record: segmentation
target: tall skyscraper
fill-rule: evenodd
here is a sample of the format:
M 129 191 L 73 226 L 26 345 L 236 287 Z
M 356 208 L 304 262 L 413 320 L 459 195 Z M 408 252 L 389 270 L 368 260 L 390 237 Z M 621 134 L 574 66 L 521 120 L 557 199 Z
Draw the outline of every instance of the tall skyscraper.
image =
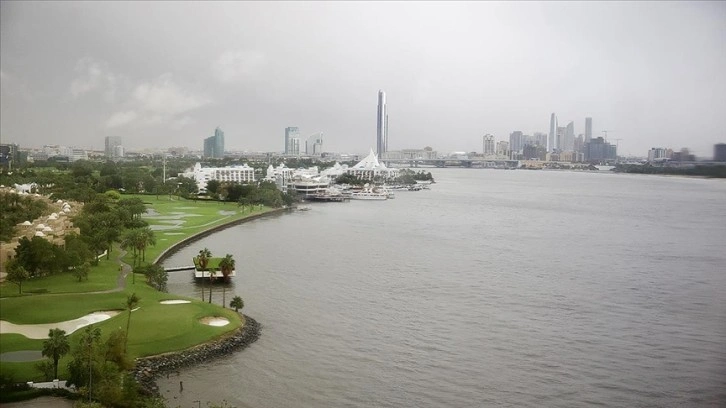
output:
M 558 149 L 557 142 L 557 119 L 555 113 L 551 113 L 550 128 L 547 149 L 548 152 L 553 152 Z
M 562 152 L 564 144 L 565 138 L 566 127 L 561 127 L 557 126 L 556 128 L 555 139 L 555 148 L 557 152 Z
M 574 142 L 575 138 L 574 133 L 574 122 L 570 121 L 565 129 L 565 133 L 563 145 L 561 148 L 562 151 L 574 151 Z
M 520 131 L 513 131 L 510 135 L 508 149 L 512 151 L 517 153 L 521 152 L 523 145 L 523 133 Z
M 388 119 L 386 103 L 386 96 L 385 91 L 379 90 L 378 95 L 377 118 L 377 155 L 382 158 L 382 154 L 386 152 L 388 148 Z
M 590 117 L 586 117 L 585 120 L 585 143 L 589 143 L 592 138 L 592 118 Z
M 483 136 L 483 155 L 485 156 L 490 155 L 494 155 L 495 153 L 495 143 L 494 136 L 490 134 L 487 134 Z
M 318 156 L 322 154 L 323 146 L 323 132 L 318 132 L 308 137 L 306 141 L 306 148 L 305 150 L 307 155 Z
M 123 157 L 124 154 L 118 155 L 119 151 L 117 148 L 122 146 L 122 138 L 118 136 L 106 136 L 105 139 L 105 156 L 108 158 Z M 121 151 L 122 153 L 122 148 Z
M 300 135 L 298 127 L 286 127 L 285 130 L 285 145 L 284 154 L 294 154 L 299 155 Z M 297 149 L 293 149 L 296 145 Z M 295 150 L 298 152 L 292 152 Z
M 224 158 L 224 133 L 218 126 L 215 130 L 214 135 L 205 139 L 204 140 L 204 158 Z

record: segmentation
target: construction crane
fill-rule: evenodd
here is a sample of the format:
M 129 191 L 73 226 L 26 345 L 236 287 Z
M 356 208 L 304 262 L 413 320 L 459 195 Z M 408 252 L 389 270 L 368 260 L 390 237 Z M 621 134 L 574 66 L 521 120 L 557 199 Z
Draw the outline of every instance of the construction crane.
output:
M 604 133 L 604 138 L 606 142 L 608 137 L 608 132 L 615 132 L 611 130 L 603 130 L 600 132 Z

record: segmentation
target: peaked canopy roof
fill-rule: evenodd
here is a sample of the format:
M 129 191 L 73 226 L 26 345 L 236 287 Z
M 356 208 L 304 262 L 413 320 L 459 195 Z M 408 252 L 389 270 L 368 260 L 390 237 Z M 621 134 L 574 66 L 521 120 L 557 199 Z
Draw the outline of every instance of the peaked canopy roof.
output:
M 352 169 L 371 169 L 369 170 L 376 169 L 388 169 L 384 164 L 379 162 L 376 154 L 374 153 L 372 147 L 368 156 L 352 167 Z

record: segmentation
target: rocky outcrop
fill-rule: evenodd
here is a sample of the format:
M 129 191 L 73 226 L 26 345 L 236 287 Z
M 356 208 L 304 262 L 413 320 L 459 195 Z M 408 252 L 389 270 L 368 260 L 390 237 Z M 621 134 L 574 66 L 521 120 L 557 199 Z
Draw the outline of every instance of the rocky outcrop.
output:
M 260 334 L 261 326 L 256 320 L 245 315 L 246 322 L 244 326 L 231 334 L 219 339 L 179 352 L 165 354 L 137 359 L 133 374 L 140 387 L 141 392 L 148 395 L 159 395 L 159 390 L 156 381 L 157 376 L 202 363 L 208 362 L 212 359 L 225 356 L 235 351 L 243 349 L 257 340 Z

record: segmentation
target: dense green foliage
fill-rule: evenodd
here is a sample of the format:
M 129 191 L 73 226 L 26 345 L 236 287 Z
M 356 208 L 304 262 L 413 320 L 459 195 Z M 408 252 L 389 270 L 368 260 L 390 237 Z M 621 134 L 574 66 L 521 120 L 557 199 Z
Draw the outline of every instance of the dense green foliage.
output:
M 429 172 L 420 171 L 418 172 L 408 169 L 403 169 L 399 171 L 399 176 L 392 183 L 399 184 L 416 184 L 417 181 L 434 181 L 432 174 Z
M 344 184 L 362 186 L 369 181 L 357 178 L 354 174 L 344 173 L 336 178 L 335 181 L 336 184 Z
M 263 181 L 258 184 L 247 184 L 225 183 L 221 185 L 219 196 L 221 200 L 229 202 L 236 202 L 240 205 L 262 205 L 274 208 L 279 208 L 285 205 L 290 205 L 297 201 L 296 195 L 282 193 L 277 187 L 275 183 L 267 181 Z
M 36 199 L 34 197 L 24 196 L 14 193 L 0 192 L 0 241 L 7 242 L 15 235 L 15 229 L 16 225 L 25 221 L 31 221 L 39 217 L 47 211 L 48 205 L 45 201 Z
M 244 307 L 244 303 L 243 299 L 239 296 L 234 296 L 230 303 L 230 307 L 234 308 L 236 313 L 237 312 Z

